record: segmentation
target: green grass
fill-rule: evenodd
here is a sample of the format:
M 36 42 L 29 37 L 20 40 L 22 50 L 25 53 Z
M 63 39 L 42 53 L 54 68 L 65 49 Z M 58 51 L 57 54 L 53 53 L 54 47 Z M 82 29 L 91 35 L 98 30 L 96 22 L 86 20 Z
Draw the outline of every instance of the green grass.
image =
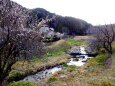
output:
M 115 43 L 114 44 L 113 42 L 112 47 L 115 48 Z
M 24 74 L 20 71 L 16 70 L 12 70 L 9 74 L 8 78 L 12 78 L 22 76 Z
M 72 45 L 86 45 L 86 43 L 84 42 L 78 42 L 74 40 L 70 39 L 71 40 L 66 40 L 67 42 L 68 43 Z
M 112 45 L 113 50 L 113 54 L 115 54 L 115 41 Z
M 91 58 L 88 62 L 88 66 L 100 65 L 104 65 L 104 63 L 106 56 L 104 55 L 98 55 L 97 57 L 93 58 Z
M 65 63 L 64 62 L 63 67 L 68 67 L 68 65 L 69 64 Z
M 21 81 L 23 82 L 17 82 L 11 83 L 7 86 L 38 86 L 34 83 L 26 81 Z
M 53 82 L 59 80 L 55 77 L 50 77 L 48 80 L 48 82 Z
M 59 48 L 55 50 L 55 49 L 51 51 L 49 51 L 42 57 L 50 57 L 62 55 L 65 51 L 67 51 L 68 48 L 66 47 L 62 47 L 60 48 Z
M 102 53 L 104 52 L 99 52 L 98 56 L 90 59 L 83 67 L 69 66 L 66 67 L 66 64 L 64 64 L 65 68 L 64 66 L 64 70 L 62 70 L 53 75 L 54 77 L 58 79 L 59 80 L 55 82 L 51 82 L 48 84 L 47 82 L 47 85 L 52 86 L 66 86 L 64 85 L 69 86 L 115 86 L 115 57 L 114 59 L 115 55 L 115 54 L 112 55 L 113 59 L 112 62 L 113 62 L 110 68 L 105 69 L 104 65 L 105 63 L 105 58 L 109 56 L 110 55 L 106 53 L 108 52 Z M 59 77 L 62 75 L 66 75 L 68 77 L 61 78 Z M 69 40 L 70 44 L 76 44 L 75 40 L 74 42 L 70 42 Z M 112 44 L 113 50 L 115 49 L 115 44 Z M 101 51 L 104 51 L 102 48 Z
M 65 47 L 60 47 L 56 49 L 52 50 L 50 50 L 44 55 L 38 58 L 36 58 L 36 57 L 31 59 L 32 61 L 36 61 L 39 60 L 40 61 L 45 58 L 54 57 L 59 56 L 65 53 L 68 49 L 68 47 L 64 46 Z
M 106 57 L 105 55 L 100 55 L 95 58 L 96 62 L 100 65 L 103 65 Z
M 86 85 L 85 86 L 115 86 L 114 84 L 111 84 L 115 82 L 114 78 L 111 77 L 115 77 L 115 66 L 113 66 L 111 67 L 111 71 L 103 73 L 101 73 L 102 71 L 105 72 L 101 69 L 103 68 L 104 60 L 107 55 L 102 55 L 104 54 L 100 53 L 99 54 L 97 57 L 93 58 L 90 59 L 87 64 L 89 64 L 88 66 L 91 66 L 87 68 L 85 67 L 79 67 L 81 68 L 74 66 L 69 66 L 65 63 L 64 65 L 63 63 L 63 67 L 66 69 L 57 72 L 57 73 L 47 79 L 49 81 L 46 81 L 46 85 L 41 85 L 44 86 L 64 86 L 65 83 L 67 83 L 67 86 L 73 86 L 71 85 L 78 86 L 84 86 L 84 83 L 85 84 L 88 84 Z M 63 58 L 60 55 L 64 55 L 62 54 L 69 48 L 67 48 L 64 46 L 57 45 L 58 47 L 58 48 L 56 47 L 52 49 L 55 49 L 51 51 L 51 50 L 45 55 L 43 57 L 31 59 L 36 61 L 34 62 L 33 60 L 33 65 L 34 65 L 37 69 L 39 64 L 39 68 L 42 64 L 44 64 L 48 65 L 52 63 L 56 64 L 54 63 L 61 59 L 62 59 L 62 60 L 66 58 Z M 11 84 L 8 86 L 35 86 L 37 85 L 29 82 L 28 83 L 27 81 L 27 85 L 25 82 L 22 82 L 18 83 L 16 82 Z M 77 42 L 73 40 L 67 40 L 67 42 L 71 45 L 84 45 L 87 43 L 83 42 Z M 21 74 L 17 71 L 14 71 L 10 74 L 19 75 Z M 67 77 L 65 78 L 60 78 L 61 75 L 67 75 Z M 113 49 L 115 49 L 115 43 L 112 44 Z M 60 58 L 55 61 L 56 57 L 57 58 L 56 56 L 61 57 L 61 58 Z M 83 85 L 79 84 L 80 82 L 83 83 L 83 84 Z M 115 59 L 113 59 L 113 62 L 115 62 Z M 49 57 L 54 57 L 52 58 Z M 101 82 L 98 81 L 103 81 Z M 86 66 L 88 65 L 84 65 Z M 65 45 L 65 42 L 64 43 Z M 107 78 L 108 77 L 110 78 Z M 71 84 L 68 84 L 69 83 Z M 31 85 L 32 84 L 34 85 Z M 28 84 L 29 83 L 29 85 Z

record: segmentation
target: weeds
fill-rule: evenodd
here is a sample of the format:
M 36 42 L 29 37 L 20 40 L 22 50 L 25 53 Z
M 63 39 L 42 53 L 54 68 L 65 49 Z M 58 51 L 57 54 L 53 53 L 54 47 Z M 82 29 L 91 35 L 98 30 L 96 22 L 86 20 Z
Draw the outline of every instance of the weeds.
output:
M 38 86 L 36 84 L 31 82 L 25 81 L 20 81 L 22 82 L 17 82 L 11 83 L 7 86 Z
M 86 43 L 84 42 L 78 42 L 74 40 L 70 39 L 71 40 L 66 40 L 68 44 L 69 43 L 71 45 L 86 45 Z
M 55 77 L 50 77 L 48 80 L 48 82 L 53 82 L 59 80 Z

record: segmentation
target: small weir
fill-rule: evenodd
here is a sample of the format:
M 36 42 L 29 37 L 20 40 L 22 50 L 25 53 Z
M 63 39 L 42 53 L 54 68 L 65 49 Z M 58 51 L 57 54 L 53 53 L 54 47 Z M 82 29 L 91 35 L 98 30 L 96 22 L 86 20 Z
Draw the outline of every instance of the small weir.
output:
M 83 46 L 79 46 L 79 51 L 80 53 L 74 53 L 75 56 L 76 56 L 76 59 L 75 58 L 71 58 L 67 64 L 69 65 L 81 66 L 84 65 L 86 61 L 87 62 L 89 59 L 93 57 L 89 57 L 87 54 L 84 47 Z M 77 60 L 77 61 L 76 61 Z

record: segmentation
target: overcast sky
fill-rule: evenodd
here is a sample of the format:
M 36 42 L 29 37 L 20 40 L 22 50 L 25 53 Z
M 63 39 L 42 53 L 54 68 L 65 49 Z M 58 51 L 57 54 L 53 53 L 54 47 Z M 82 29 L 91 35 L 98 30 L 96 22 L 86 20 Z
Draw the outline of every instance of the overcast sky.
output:
M 18 3 L 27 8 L 31 8 L 29 9 L 36 8 L 43 8 L 53 13 L 54 13 L 64 16 L 70 16 L 82 19 L 94 25 L 109 23 L 109 24 L 111 23 L 115 23 L 115 0 L 12 0 Z

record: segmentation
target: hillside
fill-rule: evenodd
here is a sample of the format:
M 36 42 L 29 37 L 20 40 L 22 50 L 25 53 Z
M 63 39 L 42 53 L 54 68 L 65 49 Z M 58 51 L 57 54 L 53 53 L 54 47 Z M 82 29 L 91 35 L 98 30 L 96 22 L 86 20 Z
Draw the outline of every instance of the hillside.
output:
M 0 23 L 1 27 L 9 26 L 9 27 L 22 29 L 24 28 L 33 29 L 37 28 L 37 26 L 41 20 L 47 18 L 45 17 L 52 18 L 54 16 L 55 16 L 57 17 L 53 20 L 49 22 L 46 23 L 50 26 L 48 27 L 53 27 L 55 31 L 63 33 L 70 35 L 85 35 L 86 30 L 87 30 L 90 25 L 86 22 L 80 19 L 78 19 L 70 17 L 65 17 L 57 15 L 46 10 L 42 8 L 30 9 L 25 8 L 22 6 L 12 1 L 8 0 L 3 0 L 2 3 L 1 7 L 0 11 L 1 9 L 0 18 Z
M 68 16 L 65 17 L 61 16 L 57 16 L 56 19 L 50 22 L 49 23 L 50 26 L 56 29 L 54 30 L 56 31 L 67 34 L 72 35 L 86 35 L 86 31 L 91 25 L 92 24 L 88 24 L 86 21 L 79 19 L 71 17 L 66 17 Z

